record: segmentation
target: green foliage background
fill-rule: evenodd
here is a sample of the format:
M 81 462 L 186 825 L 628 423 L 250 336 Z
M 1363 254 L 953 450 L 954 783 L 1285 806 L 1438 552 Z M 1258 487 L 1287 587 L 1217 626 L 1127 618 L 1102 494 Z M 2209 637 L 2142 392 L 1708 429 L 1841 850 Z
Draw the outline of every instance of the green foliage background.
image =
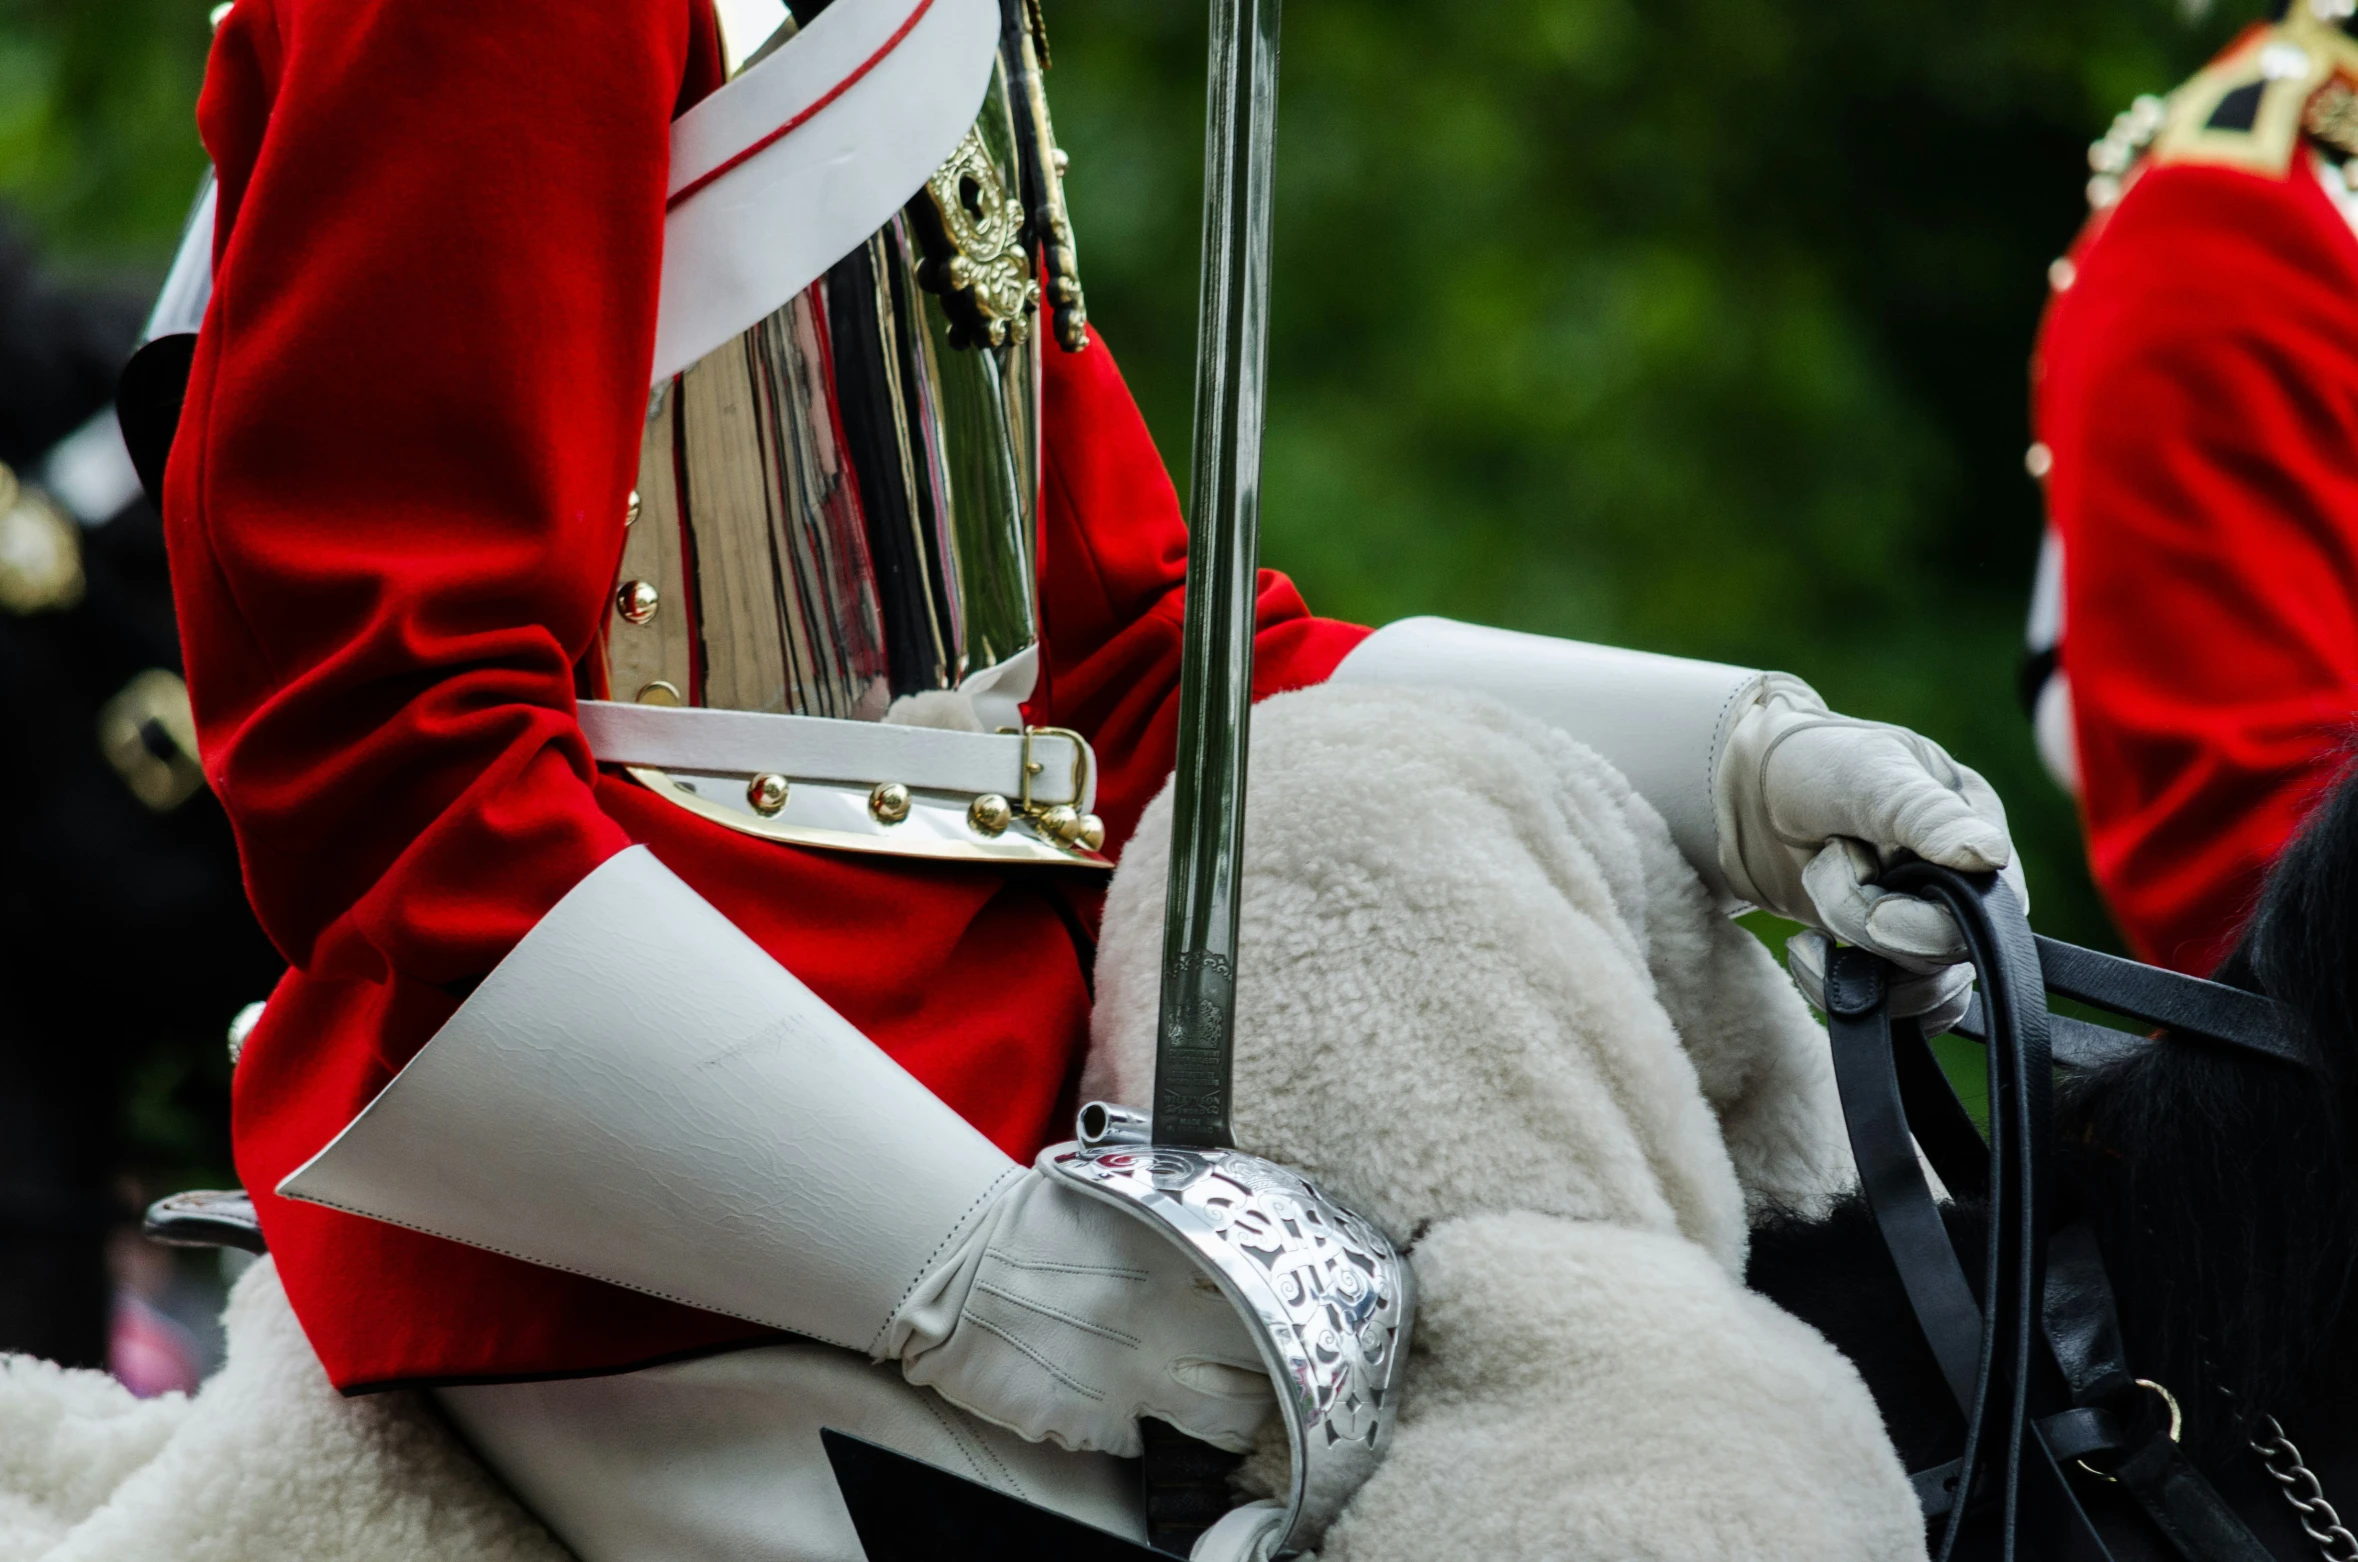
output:
M 2072 811 L 2039 772 L 2011 688 L 2040 515 L 2023 469 L 2027 360 L 2052 259 L 2081 221 L 2085 145 L 2136 92 L 2167 90 L 2257 8 L 2183 0 L 1487 0 L 1442 7 L 1391 0 L 1295 0 L 1287 17 L 1265 557 L 1295 575 L 1321 611 L 1373 622 L 1420 610 L 1794 670 L 1848 710 L 1916 725 L 1994 778 L 2016 815 L 2043 927 L 2085 942 L 2112 937 L 2085 880 Z M 1194 0 L 1047 0 L 1056 64 L 1050 77 L 1094 315 L 1122 359 L 1174 470 L 1186 464 L 1199 187 L 1203 7 Z M 206 38 L 203 0 L 0 0 L 0 185 L 71 265 L 160 267 L 203 159 L 190 124 Z

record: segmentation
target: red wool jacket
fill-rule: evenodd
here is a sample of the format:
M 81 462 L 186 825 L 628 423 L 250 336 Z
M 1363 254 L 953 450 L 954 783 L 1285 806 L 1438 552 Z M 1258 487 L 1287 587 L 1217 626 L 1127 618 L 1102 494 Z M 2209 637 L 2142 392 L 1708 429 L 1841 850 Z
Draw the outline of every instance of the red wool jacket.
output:
M 2305 144 L 2268 172 L 2176 161 L 2147 169 L 2081 237 L 2046 317 L 2034 370 L 2036 436 L 2053 452 L 2046 501 L 2064 549 L 2065 611 L 2061 664 L 2070 677 L 2091 866 L 2120 926 L 2145 958 L 2203 973 L 2226 951 L 2268 865 L 2340 767 L 2358 708 L 2358 237 L 2319 180 Z
M 236 828 L 254 906 L 290 965 L 235 1074 L 235 1151 L 301 1322 L 340 1387 L 612 1370 L 760 1336 L 752 1325 L 270 1194 L 362 1108 L 548 908 L 610 854 L 641 842 L 1009 1154 L 1026 1159 L 1054 1135 L 1086 1032 L 1087 978 L 1065 919 L 1094 909 L 1077 875 L 841 855 L 756 840 L 700 821 L 594 765 L 573 706 L 618 564 L 651 363 L 671 117 L 719 80 L 709 0 L 241 0 L 216 40 L 198 117 L 221 180 L 215 286 L 166 483 L 166 518 L 191 687 L 210 778 Z M 1109 354 L 1097 343 L 1078 355 L 1046 352 L 1042 679 L 1032 717 L 1088 734 L 1102 761 L 1101 810 L 1117 843 L 1171 768 L 1186 535 L 1171 484 Z M 1258 694 L 1322 681 L 1366 631 L 1311 617 L 1288 581 L 1261 578 Z

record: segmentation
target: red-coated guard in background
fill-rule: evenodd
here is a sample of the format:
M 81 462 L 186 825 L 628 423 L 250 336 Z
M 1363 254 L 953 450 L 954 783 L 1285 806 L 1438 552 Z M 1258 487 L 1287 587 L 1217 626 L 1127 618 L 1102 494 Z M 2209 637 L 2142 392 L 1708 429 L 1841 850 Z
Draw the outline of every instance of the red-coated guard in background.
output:
M 2043 753 L 2081 798 L 2094 874 L 2119 925 L 2146 959 L 2199 974 L 2217 963 L 2270 862 L 2341 766 L 2358 708 L 2358 209 L 2343 169 L 2358 149 L 2358 44 L 2299 0 L 2280 23 L 2252 28 L 2166 101 L 2141 100 L 2094 149 L 2093 218 L 2052 274 L 2054 290 L 2035 358 L 2033 475 L 2043 480 L 2050 519 L 2045 615 L 2034 615 L 2033 653 L 2054 644 L 2061 674 L 2036 692 Z

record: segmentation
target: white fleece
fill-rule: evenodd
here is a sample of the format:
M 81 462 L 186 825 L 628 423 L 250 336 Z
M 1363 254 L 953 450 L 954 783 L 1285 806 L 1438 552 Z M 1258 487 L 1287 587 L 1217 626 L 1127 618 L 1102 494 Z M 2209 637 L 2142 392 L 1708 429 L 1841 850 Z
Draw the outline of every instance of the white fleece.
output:
M 1594 752 L 1489 700 L 1435 691 L 1326 686 L 1270 699 L 1255 710 L 1238 980 L 1236 1130 L 1240 1145 L 1297 1166 L 1413 1248 L 1424 1303 L 1393 1451 L 1327 1540 L 1328 1562 L 1431 1558 L 1436 1544 L 1493 1562 L 1589 1557 L 1897 1562 L 1924 1554 L 1917 1503 L 1856 1370 L 1816 1333 L 1741 1286 L 1748 1205 L 1819 1206 L 1853 1179 L 1823 1031 L 1759 942 L 1714 912 L 1657 814 Z M 1097 972 L 1099 996 L 1083 1098 L 1149 1101 L 1169 822 L 1168 795 L 1150 807 L 1109 892 Z M 1266 1491 L 1283 1465 L 1272 1448 L 1246 1474 Z
M 1239 1016 L 1238 1125 L 1244 1143 L 1303 1167 L 1414 1247 L 1424 1306 L 1393 1451 L 1326 1540 L 1325 1562 L 1601 1560 L 1911 1562 L 1923 1554 L 1914 1501 L 1856 1372 L 1812 1331 L 1740 1287 L 1747 1200 L 1818 1204 L 1849 1179 L 1822 1034 L 1758 944 L 1711 912 L 1655 813 L 1589 750 L 1486 701 L 1364 687 L 1315 689 L 1266 702 L 1256 714 Z M 0 1562 L 563 1562 L 566 1553 L 484 1474 L 417 1394 L 341 1398 L 327 1383 L 266 1260 L 241 1280 L 228 1309 L 229 1364 L 197 1397 L 136 1401 L 104 1375 L 0 1358 Z M 1108 900 L 1090 1088 L 1109 1099 L 1146 1099 L 1168 825 L 1168 800 L 1152 808 Z
M 229 1362 L 193 1402 L 177 1394 L 142 1403 L 101 1372 L 67 1370 L 19 1356 L 0 1359 L 0 1562 L 567 1562 L 568 1554 L 483 1472 L 416 1393 L 397 1392 L 347 1399 L 332 1389 L 288 1306 L 271 1262 L 263 1260 L 241 1277 L 228 1306 Z

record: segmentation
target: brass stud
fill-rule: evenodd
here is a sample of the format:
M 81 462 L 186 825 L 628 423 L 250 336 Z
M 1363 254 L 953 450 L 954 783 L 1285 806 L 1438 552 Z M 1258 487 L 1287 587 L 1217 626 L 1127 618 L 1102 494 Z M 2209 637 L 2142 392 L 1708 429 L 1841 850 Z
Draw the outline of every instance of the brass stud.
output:
M 1068 805 L 1056 805 L 1038 815 L 1038 823 L 1041 833 L 1061 844 L 1070 844 L 1079 831 L 1080 817 L 1077 810 Z
M 637 704 L 676 707 L 684 705 L 684 700 L 678 688 L 668 681 L 659 680 L 643 685 L 634 698 Z
M 976 833 L 988 837 L 998 837 L 1011 825 L 1014 815 L 1013 807 L 1004 796 L 997 794 L 984 794 L 975 798 L 968 811 L 968 823 Z
M 757 814 L 766 818 L 775 816 L 782 811 L 788 801 L 790 786 L 788 779 L 782 775 L 768 773 L 754 777 L 747 787 L 748 802 Z
M 1094 814 L 1081 815 L 1078 823 L 1079 827 L 1073 842 L 1084 850 L 1094 853 L 1100 851 L 1105 843 L 1106 833 L 1103 821 Z
M 626 504 L 625 519 L 626 528 L 634 526 L 642 513 L 642 504 L 640 492 L 634 488 L 629 492 Z
M 617 589 L 615 599 L 616 611 L 624 620 L 634 625 L 644 625 L 656 614 L 660 599 L 657 589 L 652 583 L 642 580 L 624 581 Z
M 896 782 L 880 783 L 872 790 L 869 801 L 869 809 L 873 818 L 879 823 L 889 825 L 900 823 L 908 817 L 911 810 L 911 798 L 907 786 Z

